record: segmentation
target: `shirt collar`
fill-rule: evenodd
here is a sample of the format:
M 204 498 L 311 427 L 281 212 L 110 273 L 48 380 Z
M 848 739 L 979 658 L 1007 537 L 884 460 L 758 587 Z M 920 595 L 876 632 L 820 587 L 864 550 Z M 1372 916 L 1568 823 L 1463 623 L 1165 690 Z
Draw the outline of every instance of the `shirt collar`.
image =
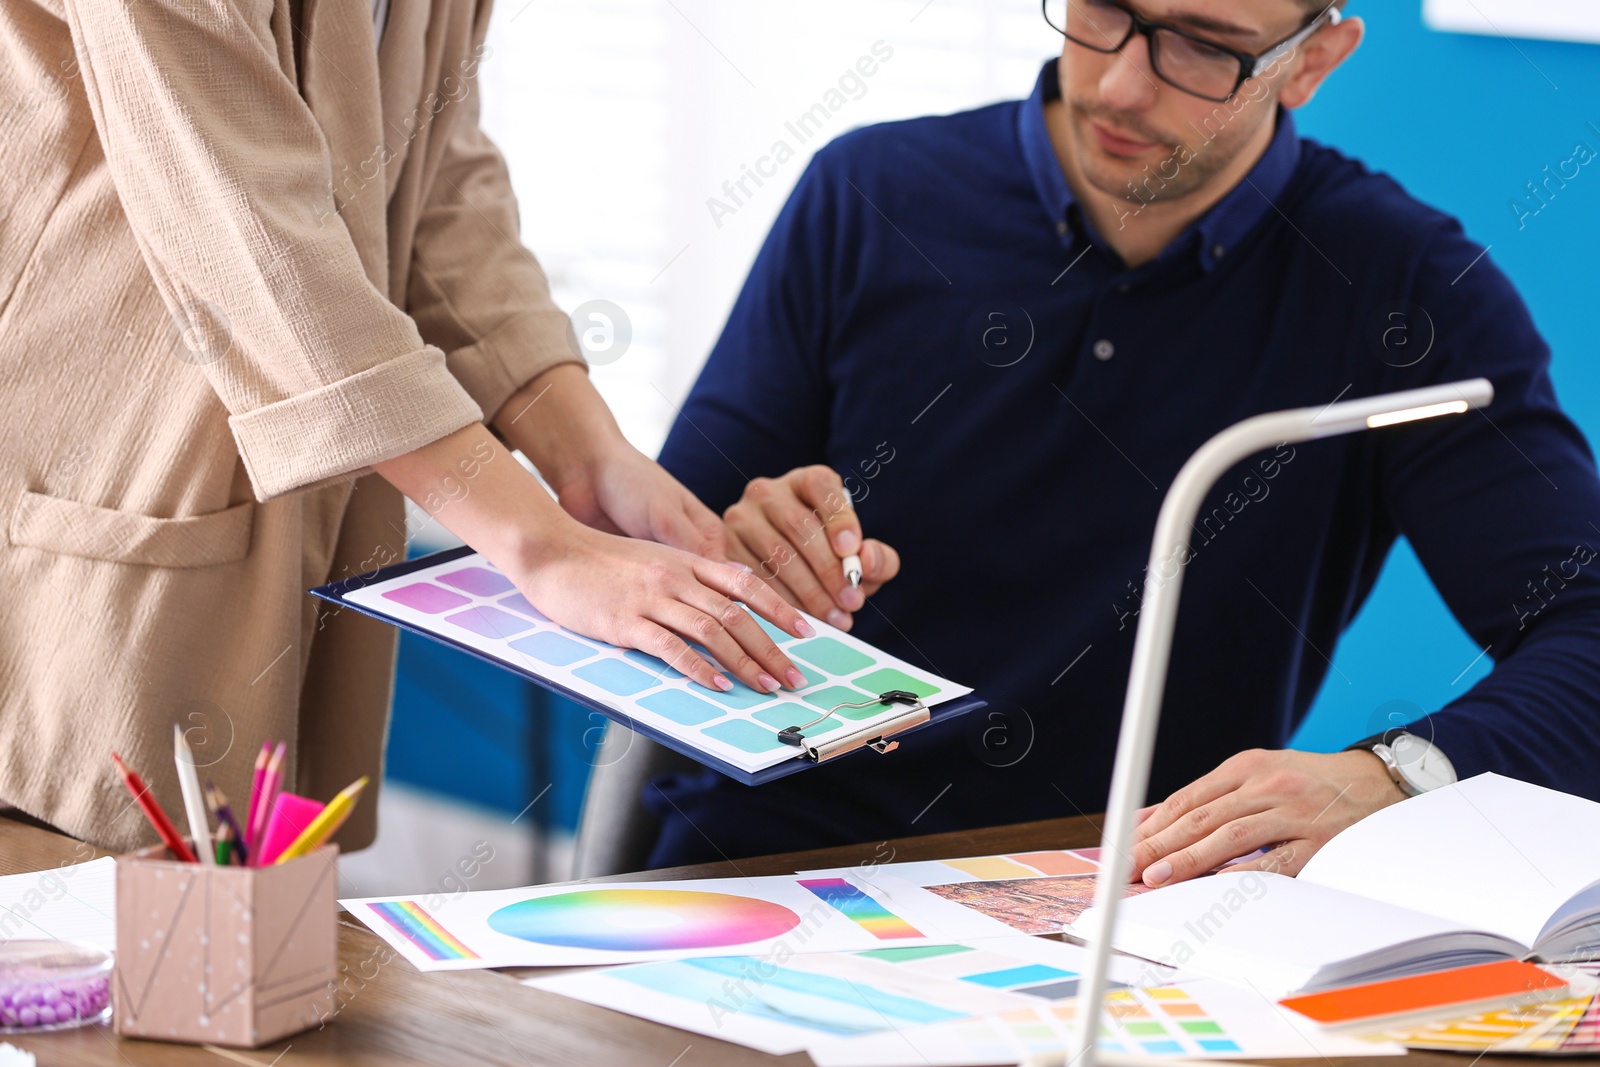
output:
M 1162 261 L 1190 248 L 1208 272 L 1262 219 L 1271 212 L 1299 165 L 1301 147 L 1291 112 L 1279 107 L 1273 140 L 1250 174 L 1162 252 Z M 1041 201 L 1058 232 L 1069 247 L 1082 238 L 1110 251 L 1083 216 L 1063 173 L 1044 119 L 1045 104 L 1060 99 L 1057 59 L 1051 59 L 1042 70 L 1031 95 L 1023 104 L 1019 118 L 1019 135 L 1024 159 Z

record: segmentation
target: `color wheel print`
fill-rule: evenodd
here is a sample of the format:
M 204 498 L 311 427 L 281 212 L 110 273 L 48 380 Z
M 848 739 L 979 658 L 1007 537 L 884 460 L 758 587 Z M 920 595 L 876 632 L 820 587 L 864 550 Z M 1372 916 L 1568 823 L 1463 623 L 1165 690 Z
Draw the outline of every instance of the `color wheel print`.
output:
M 608 951 L 665 951 L 742 945 L 779 937 L 798 926 L 801 920 L 792 910 L 771 902 L 728 894 L 681 890 L 597 889 L 571 892 L 522 901 L 494 911 L 488 918 L 489 927 L 502 934 L 535 943 Z

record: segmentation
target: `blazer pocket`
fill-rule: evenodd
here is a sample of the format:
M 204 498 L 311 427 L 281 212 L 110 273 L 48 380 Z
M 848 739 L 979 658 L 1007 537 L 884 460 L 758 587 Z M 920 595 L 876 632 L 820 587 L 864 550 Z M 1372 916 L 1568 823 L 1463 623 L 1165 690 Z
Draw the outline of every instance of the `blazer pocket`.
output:
M 249 501 L 220 511 L 184 518 L 159 518 L 128 511 L 109 509 L 26 490 L 12 511 L 8 529 L 10 544 L 96 560 L 172 568 L 193 568 L 236 562 L 249 554 L 255 504 Z

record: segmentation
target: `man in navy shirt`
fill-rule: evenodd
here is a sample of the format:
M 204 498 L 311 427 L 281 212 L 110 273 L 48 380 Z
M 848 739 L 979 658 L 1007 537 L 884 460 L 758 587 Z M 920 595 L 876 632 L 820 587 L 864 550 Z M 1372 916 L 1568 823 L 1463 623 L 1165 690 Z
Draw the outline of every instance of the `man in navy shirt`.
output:
M 912 662 L 976 688 L 991 709 L 921 732 L 890 757 L 856 756 L 751 790 L 709 772 L 653 782 L 645 798 L 665 820 L 656 863 L 748 855 L 1102 810 L 1105 803 L 1151 535 L 1164 492 L 1185 460 L 1209 437 L 1249 415 L 1485 376 L 1498 394 L 1486 412 L 1276 449 L 1240 465 L 1217 485 L 1194 530 L 1151 784 L 1153 807 L 1138 830 L 1136 877 L 1161 885 L 1265 846 L 1255 864 L 1293 873 L 1336 831 L 1421 787 L 1488 770 L 1600 799 L 1600 481 L 1584 439 L 1555 403 L 1545 346 L 1512 286 L 1458 224 L 1336 151 L 1298 137 L 1291 116 L 1361 42 L 1361 21 L 1295 0 L 1056 0 L 1045 9 L 1068 40 L 1027 99 L 951 116 L 885 124 L 844 136 L 817 154 L 775 225 L 663 452 L 662 463 L 727 520 L 740 557 L 793 602 Z M 1457 618 L 1496 667 L 1468 693 L 1387 741 L 1423 754 L 1435 777 L 1396 774 L 1371 750 L 1316 754 L 1282 750 L 1327 675 L 1335 646 L 1403 534 Z M 866 573 L 862 591 L 850 588 L 839 561 L 859 549 Z

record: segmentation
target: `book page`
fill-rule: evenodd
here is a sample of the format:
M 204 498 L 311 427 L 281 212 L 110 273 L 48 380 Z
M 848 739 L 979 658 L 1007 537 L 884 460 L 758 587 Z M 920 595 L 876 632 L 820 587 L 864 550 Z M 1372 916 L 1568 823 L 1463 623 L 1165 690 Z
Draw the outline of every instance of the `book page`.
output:
M 1281 875 L 1264 872 L 1225 872 L 1153 890 L 1121 902 L 1113 947 L 1157 962 L 1246 985 L 1273 999 L 1315 984 L 1320 971 L 1353 959 L 1418 941 L 1468 933 L 1460 924 Z M 1099 933 L 1099 912 L 1092 907 L 1068 930 L 1092 941 Z M 1433 949 L 1419 945 L 1414 951 L 1393 953 L 1389 959 L 1427 958 Z
M 1301 880 L 1421 911 L 1512 939 L 1533 949 L 1548 920 L 1571 898 L 1600 877 L 1600 803 L 1489 773 L 1403 801 L 1375 813 L 1336 836 L 1309 861 L 1299 876 Z

